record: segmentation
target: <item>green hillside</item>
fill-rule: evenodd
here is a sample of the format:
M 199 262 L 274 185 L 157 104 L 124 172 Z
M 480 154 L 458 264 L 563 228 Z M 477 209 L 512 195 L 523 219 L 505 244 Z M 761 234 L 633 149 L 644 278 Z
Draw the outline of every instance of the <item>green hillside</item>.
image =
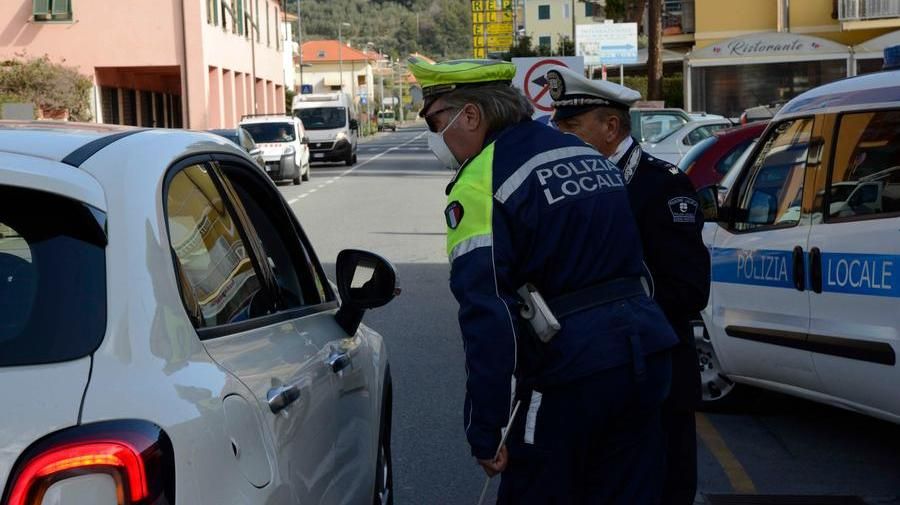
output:
M 404 57 L 411 52 L 418 52 L 437 59 L 463 58 L 472 56 L 470 0 L 299 0 L 302 19 L 304 41 L 316 39 L 338 39 L 338 25 L 342 22 L 349 22 L 352 26 L 343 28 L 343 38 L 353 46 L 361 48 L 368 42 L 373 42 L 379 50 L 394 57 Z M 286 0 L 287 12 L 297 13 L 297 0 Z

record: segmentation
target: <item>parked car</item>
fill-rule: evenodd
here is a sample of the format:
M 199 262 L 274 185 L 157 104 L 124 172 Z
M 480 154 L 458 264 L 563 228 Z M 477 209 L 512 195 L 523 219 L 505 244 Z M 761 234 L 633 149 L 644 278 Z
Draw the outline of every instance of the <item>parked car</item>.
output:
M 396 120 L 394 116 L 394 112 L 391 110 L 385 110 L 377 112 L 377 127 L 378 131 L 383 131 L 387 129 L 391 129 L 395 133 L 397 128 Z
M 715 114 L 711 114 L 704 112 L 689 112 L 688 114 L 692 121 L 707 119 L 719 119 L 723 120 L 728 119 L 724 116 Z
M 804 93 L 787 103 L 775 116 L 741 168 L 723 205 L 715 205 L 717 191 L 710 185 L 699 192 L 709 222 L 703 234 L 712 256 L 712 287 L 709 305 L 695 330 L 706 400 L 726 398 L 736 384 L 759 386 L 900 423 L 900 397 L 895 386 L 900 382 L 897 352 L 900 347 L 900 281 L 900 260 L 897 237 L 900 219 L 900 70 L 875 73 L 830 83 Z
M 240 127 L 232 129 L 212 129 L 207 131 L 225 138 L 237 145 L 242 147 L 248 154 L 252 158 L 256 161 L 263 170 L 265 170 L 265 160 L 261 148 L 258 147 L 250 134 L 243 128 Z
M 301 119 L 310 136 L 312 160 L 318 162 L 342 161 L 348 166 L 354 165 L 357 161 L 359 122 L 356 118 L 357 111 L 355 102 L 345 93 L 329 93 L 325 94 L 302 94 L 294 97 L 292 107 L 293 115 Z
M 636 107 L 630 109 L 631 128 L 632 136 L 642 143 L 646 142 L 651 137 L 660 136 L 681 126 L 691 121 L 691 119 L 687 113 L 681 109 L 675 108 L 644 108 Z
M 762 134 L 768 122 L 756 122 L 748 125 L 724 129 L 716 131 L 709 137 L 694 145 L 678 163 L 679 168 L 686 173 L 696 188 L 718 183 L 732 168 L 751 143 Z
M 294 117 L 283 115 L 252 115 L 241 118 L 240 126 L 249 132 L 252 138 L 262 150 L 266 172 L 274 181 L 278 181 L 287 179 L 298 185 L 310 179 L 310 156 L 309 141 L 302 122 Z
M 681 159 L 692 147 L 710 136 L 715 132 L 732 126 L 731 122 L 726 119 L 705 119 L 685 123 L 658 135 L 650 137 L 642 146 L 645 152 L 656 157 L 677 165 Z
M 0 484 L 4 504 L 81 503 L 101 505 L 391 503 L 391 376 L 383 337 L 360 323 L 364 310 L 387 304 L 397 291 L 395 271 L 389 262 L 371 253 L 349 249 L 336 256 L 336 294 L 297 218 L 273 184 L 242 149 L 208 133 L 173 130 L 142 130 L 91 124 L 0 122 L 0 393 Z

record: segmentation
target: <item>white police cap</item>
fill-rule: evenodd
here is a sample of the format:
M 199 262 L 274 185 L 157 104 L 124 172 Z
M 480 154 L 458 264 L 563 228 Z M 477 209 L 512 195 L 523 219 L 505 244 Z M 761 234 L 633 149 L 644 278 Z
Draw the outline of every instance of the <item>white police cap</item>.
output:
M 561 119 L 577 115 L 599 106 L 614 107 L 628 109 L 641 98 L 640 93 L 634 90 L 608 81 L 588 79 L 581 74 L 561 66 L 555 66 L 546 73 L 550 95 L 553 100 L 552 106 L 556 111 L 554 119 Z

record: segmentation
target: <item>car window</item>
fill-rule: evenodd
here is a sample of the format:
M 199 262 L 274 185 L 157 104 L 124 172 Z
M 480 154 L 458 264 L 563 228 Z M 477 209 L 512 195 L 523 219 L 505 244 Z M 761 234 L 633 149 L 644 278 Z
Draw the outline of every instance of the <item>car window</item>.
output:
M 642 142 L 652 138 L 659 139 L 653 141 L 655 142 L 665 138 L 668 134 L 686 124 L 687 120 L 679 115 L 668 113 L 650 113 L 641 115 L 641 130 Z
M 249 152 L 256 148 L 255 143 L 249 133 L 243 128 L 239 128 L 240 144 L 245 150 Z
M 296 138 L 295 129 L 292 123 L 286 122 L 268 122 L 264 123 L 255 123 L 243 124 L 242 126 L 251 136 L 256 143 L 266 143 L 293 142 Z
M 694 145 L 707 138 L 713 135 L 713 133 L 726 127 L 728 125 L 722 124 L 711 124 L 699 127 L 690 132 L 682 141 L 684 145 Z
M 841 117 L 833 166 L 830 174 L 828 206 L 828 215 L 831 220 L 863 216 L 876 217 L 900 213 L 900 110 L 847 114 Z
M 771 130 L 742 185 L 738 206 L 736 230 L 751 230 L 768 226 L 786 226 L 799 224 L 806 164 L 813 121 L 810 117 L 784 122 Z
M 280 294 L 280 307 L 289 309 L 320 304 L 327 300 L 323 279 L 319 275 L 315 264 L 303 245 L 296 231 L 292 220 L 282 205 L 272 204 L 273 199 L 280 200 L 280 196 L 271 193 L 271 187 L 266 184 L 261 184 L 260 180 L 239 165 L 226 162 L 221 164 L 222 171 L 239 199 L 256 234 L 259 238 L 270 266 L 273 271 Z
M 347 111 L 345 107 L 316 107 L 310 108 L 300 109 L 294 112 L 301 120 L 305 128 L 311 130 L 320 130 L 342 128 L 347 124 Z
M 715 136 L 705 139 L 693 147 L 682 157 L 677 166 L 682 172 L 690 173 L 697 160 L 715 144 L 718 140 Z
M 753 143 L 754 139 L 750 138 L 738 144 L 734 147 L 723 157 L 716 163 L 715 170 L 721 175 L 727 174 L 735 164 L 742 156 L 748 147 Z
M 178 262 L 177 267 L 180 275 L 183 301 L 196 327 L 211 327 L 252 319 L 272 312 L 272 308 L 265 296 L 259 274 L 235 219 L 205 165 L 192 165 L 177 173 L 169 183 L 166 207 L 170 244 Z
M 100 345 L 106 329 L 106 304 L 105 216 L 102 212 L 70 199 L 36 190 L 0 185 L 0 367 L 41 364 L 68 361 L 89 355 Z

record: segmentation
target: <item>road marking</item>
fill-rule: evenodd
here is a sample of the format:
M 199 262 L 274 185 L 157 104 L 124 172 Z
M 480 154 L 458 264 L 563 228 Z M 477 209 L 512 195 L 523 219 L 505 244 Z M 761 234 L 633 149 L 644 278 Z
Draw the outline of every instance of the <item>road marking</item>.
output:
M 317 187 L 306 192 L 292 199 L 288 200 L 288 204 L 291 205 L 295 204 L 299 199 L 303 198 L 332 183 L 349 174 L 355 170 L 371 162 L 376 160 L 390 152 L 401 148 L 423 137 L 428 132 L 422 132 L 411 139 L 403 143 L 387 149 L 376 155 L 356 165 L 325 182 Z
M 709 418 L 701 413 L 696 413 L 697 434 L 719 463 L 729 480 L 734 492 L 744 494 L 756 494 L 757 490 L 749 475 L 733 453 L 728 447 L 725 441 L 715 428 Z

